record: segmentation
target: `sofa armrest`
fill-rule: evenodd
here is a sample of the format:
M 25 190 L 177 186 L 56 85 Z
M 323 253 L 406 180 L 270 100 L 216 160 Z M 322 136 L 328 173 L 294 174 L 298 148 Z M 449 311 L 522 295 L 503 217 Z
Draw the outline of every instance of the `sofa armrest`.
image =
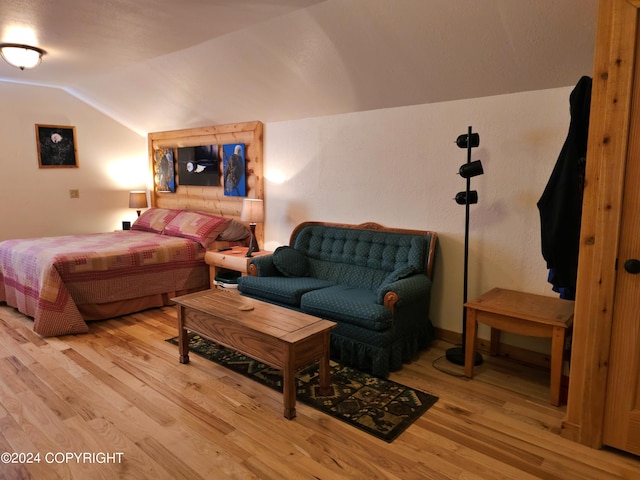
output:
M 377 291 L 378 295 L 378 302 L 392 309 L 405 303 L 411 303 L 422 299 L 426 296 L 429 296 L 432 282 L 425 274 L 417 274 L 386 284 L 380 286 Z
M 272 255 L 270 254 L 268 255 L 263 255 L 255 257 L 251 260 L 248 269 L 248 274 L 252 276 L 258 276 L 262 277 L 269 276 L 282 276 L 282 275 L 275 266 L 273 262 Z

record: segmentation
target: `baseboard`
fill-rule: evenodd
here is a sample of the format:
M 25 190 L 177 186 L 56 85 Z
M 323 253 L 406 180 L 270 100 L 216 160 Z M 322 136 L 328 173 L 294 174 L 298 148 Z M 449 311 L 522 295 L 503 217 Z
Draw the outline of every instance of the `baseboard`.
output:
M 560 432 L 560 435 L 564 438 L 580 443 L 580 427 L 579 425 L 569 422 L 565 420 L 562 421 Z M 599 446 L 594 448 L 600 448 Z
M 526 364 L 546 368 L 550 368 L 550 356 L 548 355 L 501 343 L 500 346 L 498 356 L 503 357 L 510 358 L 516 361 Z M 434 328 L 436 338 L 443 340 L 454 345 L 458 345 L 462 343 L 462 334 L 438 328 Z M 488 354 L 490 347 L 490 341 L 478 337 L 477 344 L 477 350 L 482 353 Z
M 550 356 L 548 355 L 501 343 L 498 352 L 498 356 L 508 358 L 521 363 L 541 368 L 550 369 Z M 460 345 L 462 342 L 462 334 L 434 327 L 435 336 L 439 339 L 455 345 Z M 564 372 L 561 379 L 560 401 L 561 405 L 566 403 L 568 396 L 569 372 L 569 365 L 566 361 L 564 367 Z M 489 354 L 490 348 L 490 341 L 478 337 L 477 342 L 477 350 L 484 354 Z M 570 430 L 570 426 L 565 427 Z

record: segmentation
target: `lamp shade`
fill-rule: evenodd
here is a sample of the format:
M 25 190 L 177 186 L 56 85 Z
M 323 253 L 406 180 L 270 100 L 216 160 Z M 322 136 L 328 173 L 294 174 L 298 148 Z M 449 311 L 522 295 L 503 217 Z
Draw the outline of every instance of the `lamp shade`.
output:
M 129 208 L 134 208 L 139 209 L 148 207 L 147 200 L 147 196 L 145 191 L 131 191 L 129 195 Z
M 457 136 L 456 143 L 459 148 L 474 148 L 479 146 L 479 133 L 467 133 L 469 134 L 464 134 Z
M 252 223 L 262 223 L 264 220 L 264 211 L 263 200 L 259 199 L 254 199 L 245 198 L 243 201 L 241 215 L 241 221 Z
M 22 70 L 35 68 L 40 64 L 42 57 L 46 52 L 40 48 L 27 45 L 10 43 L 0 44 L 0 54 L 8 63 Z
M 473 190 L 468 192 L 468 198 L 467 196 L 467 192 L 463 191 L 456 194 L 455 199 L 456 203 L 460 205 L 464 205 L 469 204 L 469 205 L 478 203 L 478 195 L 477 191 Z
M 471 178 L 480 175 L 484 173 L 482 164 L 480 160 L 477 160 L 472 162 L 468 163 L 462 165 L 459 170 L 459 174 L 464 178 Z

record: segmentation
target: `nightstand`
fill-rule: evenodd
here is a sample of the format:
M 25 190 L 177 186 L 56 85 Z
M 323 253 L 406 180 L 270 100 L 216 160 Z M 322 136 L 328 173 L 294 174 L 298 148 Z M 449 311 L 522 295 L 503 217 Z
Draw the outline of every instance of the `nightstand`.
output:
M 248 247 L 235 247 L 230 250 L 223 251 L 211 250 L 206 252 L 205 257 L 205 261 L 210 267 L 210 276 L 211 288 L 215 288 L 214 282 L 217 275 L 224 269 L 240 272 L 242 276 L 247 274 L 248 266 L 252 258 L 273 253 L 273 252 L 262 250 L 258 252 L 253 252 L 253 257 L 245 257 Z

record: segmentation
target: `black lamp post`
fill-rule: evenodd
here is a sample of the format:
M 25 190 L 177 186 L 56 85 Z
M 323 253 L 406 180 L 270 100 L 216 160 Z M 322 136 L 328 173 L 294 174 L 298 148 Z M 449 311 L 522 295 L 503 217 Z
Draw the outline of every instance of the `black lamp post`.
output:
M 459 148 L 465 148 L 467 151 L 467 162 L 460 167 L 459 174 L 466 179 L 466 190 L 456 194 L 455 199 L 456 203 L 460 205 L 465 205 L 465 228 L 464 251 L 463 305 L 467 302 L 468 282 L 468 254 L 470 205 L 478 203 L 478 195 L 476 190 L 470 190 L 470 179 L 475 176 L 482 175 L 484 171 L 480 160 L 471 161 L 471 149 L 479 146 L 479 133 L 472 133 L 472 127 L 469 125 L 467 134 L 462 134 L 456 139 L 456 143 Z M 466 327 L 466 307 L 463 306 L 462 321 L 462 346 L 450 348 L 446 352 L 446 358 L 452 363 L 459 365 L 465 365 Z M 483 361 L 482 356 L 476 352 L 476 356 L 474 360 L 474 365 L 480 365 Z

